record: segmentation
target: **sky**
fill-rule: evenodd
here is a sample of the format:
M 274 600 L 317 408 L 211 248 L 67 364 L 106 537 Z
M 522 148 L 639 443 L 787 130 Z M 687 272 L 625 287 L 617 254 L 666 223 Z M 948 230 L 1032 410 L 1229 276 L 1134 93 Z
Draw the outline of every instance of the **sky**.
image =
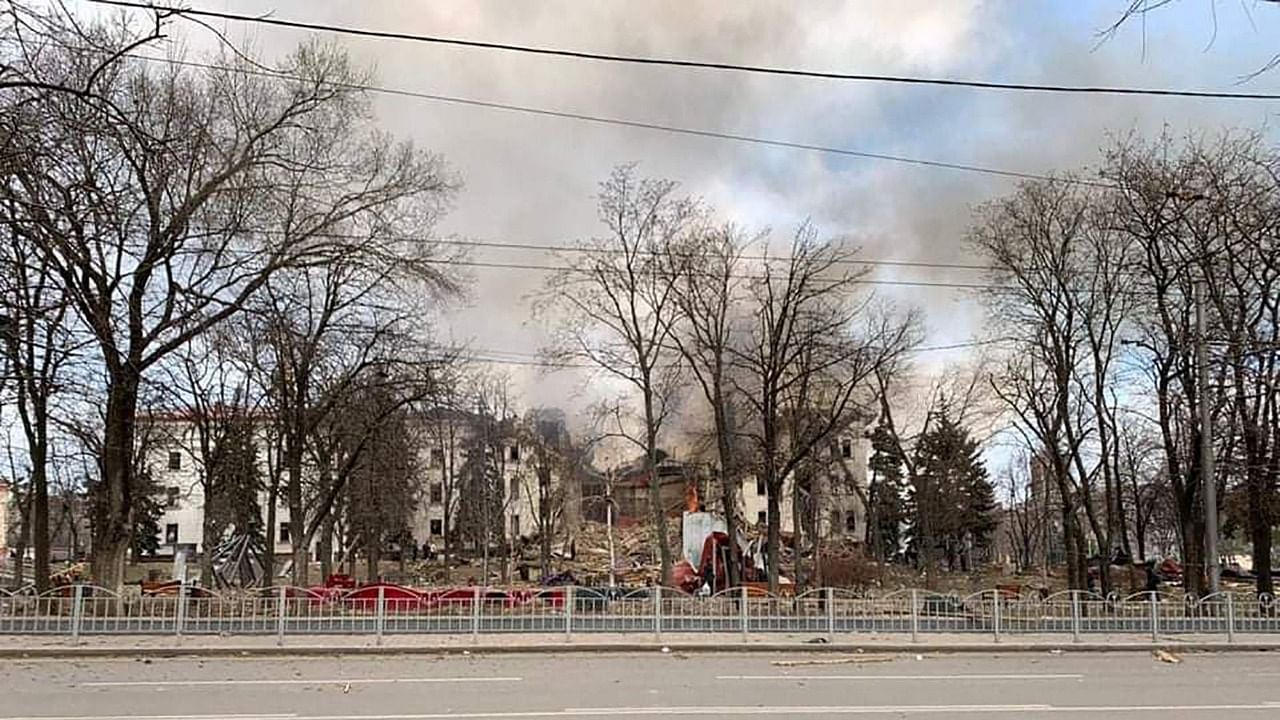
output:
M 187 0 L 190 7 L 393 31 L 581 50 L 852 72 L 1060 84 L 1280 91 L 1280 70 L 1238 84 L 1280 50 L 1280 6 L 1251 0 L 1179 0 L 1105 38 L 1099 34 L 1118 18 L 1128 0 L 852 0 L 848 2 L 748 0 L 716 3 L 555 0 L 549 2 L 388 0 Z M 1214 101 L 1144 97 L 1072 96 L 821 80 L 663 67 L 643 67 L 388 40 L 339 37 L 357 62 L 373 68 L 380 86 L 1034 173 L 1087 167 L 1110 137 L 1135 132 L 1211 133 L 1225 127 L 1274 128 L 1280 102 Z M 1013 181 L 982 175 L 431 102 L 413 98 L 380 96 L 375 104 L 381 126 L 441 154 L 465 184 L 438 231 L 475 240 L 550 245 L 601 233 L 593 200 L 599 183 L 617 164 L 636 162 L 642 174 L 676 180 L 684 192 L 705 199 L 721 216 L 751 228 L 773 228 L 775 241 L 786 242 L 797 224 L 809 219 L 824 235 L 847 237 L 872 259 L 974 263 L 963 239 L 973 206 L 1012 190 Z M 529 296 L 542 286 L 543 272 L 476 268 L 471 296 L 442 313 L 441 333 L 487 356 L 529 360 L 547 338 L 530 312 Z M 900 305 L 924 309 L 928 346 L 964 343 L 984 333 L 979 299 L 967 290 L 883 286 L 878 291 Z M 549 374 L 530 365 L 502 364 L 529 406 L 579 407 L 590 392 L 578 370 Z M 215 26 L 237 42 L 252 44 L 265 59 L 279 58 L 307 36 L 300 31 L 216 20 Z M 971 270 L 877 269 L 877 279 L 973 283 L 982 278 Z M 542 251 L 479 249 L 472 259 L 508 263 L 555 263 Z M 924 372 L 964 363 L 968 349 L 921 353 L 918 362 Z M 188 25 L 195 48 L 209 32 Z

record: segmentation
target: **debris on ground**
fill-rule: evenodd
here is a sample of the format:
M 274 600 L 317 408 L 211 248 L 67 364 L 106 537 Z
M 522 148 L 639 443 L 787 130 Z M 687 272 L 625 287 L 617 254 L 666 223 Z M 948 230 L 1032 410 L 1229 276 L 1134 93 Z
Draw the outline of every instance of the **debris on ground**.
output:
M 895 660 L 895 656 L 883 655 L 863 655 L 859 656 L 836 658 L 810 659 L 794 660 L 772 660 L 771 665 L 778 667 L 796 667 L 809 666 L 854 665 L 888 662 Z
M 1181 657 L 1165 650 L 1161 649 L 1156 649 L 1152 654 L 1155 659 L 1161 662 L 1169 664 L 1179 664 L 1183 661 Z

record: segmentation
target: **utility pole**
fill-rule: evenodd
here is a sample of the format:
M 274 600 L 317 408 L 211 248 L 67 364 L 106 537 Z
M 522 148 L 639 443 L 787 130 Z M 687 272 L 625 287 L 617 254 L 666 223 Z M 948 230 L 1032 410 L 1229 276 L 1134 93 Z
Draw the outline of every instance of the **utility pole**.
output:
M 1195 304 L 1197 331 L 1197 357 L 1201 436 L 1201 476 L 1205 522 L 1205 551 L 1210 594 L 1220 592 L 1220 572 L 1218 550 L 1218 519 L 1211 410 L 1210 405 L 1207 335 L 1204 306 L 1205 284 L 1202 279 L 1195 283 Z

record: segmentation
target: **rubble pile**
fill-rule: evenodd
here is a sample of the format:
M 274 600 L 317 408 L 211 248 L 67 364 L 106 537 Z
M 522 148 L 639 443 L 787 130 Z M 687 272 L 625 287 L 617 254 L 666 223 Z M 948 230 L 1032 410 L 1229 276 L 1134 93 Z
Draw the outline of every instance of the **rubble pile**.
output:
M 575 532 L 559 536 L 553 546 L 553 565 L 562 571 L 570 573 L 582 585 L 606 585 L 609 580 L 609 528 L 603 523 L 584 521 Z M 653 530 L 646 523 L 613 528 L 614 574 L 618 584 L 629 586 L 646 586 L 658 583 L 661 573 L 659 553 Z M 668 522 L 668 538 L 673 555 L 678 557 L 681 541 L 678 522 Z

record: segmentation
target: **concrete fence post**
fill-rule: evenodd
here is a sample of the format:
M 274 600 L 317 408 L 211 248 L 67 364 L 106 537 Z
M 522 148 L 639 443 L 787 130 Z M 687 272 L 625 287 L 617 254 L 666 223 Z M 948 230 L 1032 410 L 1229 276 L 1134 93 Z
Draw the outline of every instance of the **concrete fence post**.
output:
M 376 631 L 376 645 L 382 645 L 385 626 L 386 612 L 385 599 L 385 586 L 380 585 L 378 588 L 375 625 Z
M 186 604 L 187 588 L 185 579 L 179 581 L 177 600 L 177 605 L 175 613 L 175 634 L 180 637 L 184 630 L 186 611 Z
M 919 616 L 918 593 L 918 589 L 911 589 L 911 612 L 910 619 L 911 639 L 913 643 L 919 642 Z
M 656 585 L 653 590 L 654 631 L 656 639 L 660 642 L 662 639 L 663 628 L 662 617 L 662 585 Z
M 282 586 L 278 589 L 277 602 L 277 625 L 276 629 L 278 646 L 283 646 L 286 629 L 287 595 L 287 588 Z
M 73 598 L 71 630 L 72 642 L 76 645 L 80 645 L 80 637 L 82 628 L 84 587 L 82 584 L 75 584 L 73 591 Z
M 1001 640 L 1001 592 L 998 588 L 992 591 L 993 599 L 993 636 L 994 642 L 999 643 Z
M 1227 637 L 1228 643 L 1235 643 L 1235 620 L 1233 596 L 1231 592 L 1225 593 L 1226 609 Z
M 1081 613 L 1079 595 L 1079 590 L 1071 590 L 1071 608 L 1072 634 L 1073 642 L 1081 642 Z
M 747 586 L 740 587 L 740 611 L 741 633 L 743 642 L 747 642 L 749 637 L 749 607 L 748 600 L 749 596 Z
M 1150 624 L 1151 638 L 1153 642 L 1157 642 L 1159 634 L 1158 607 L 1158 593 L 1154 591 L 1149 592 L 1150 602 Z
M 834 589 L 830 587 L 825 589 L 825 599 L 827 619 L 827 634 L 829 642 L 834 642 L 836 631 L 836 619 L 834 599 Z
M 480 587 L 473 588 L 472 609 L 472 632 L 473 642 L 478 642 L 478 638 L 480 630 L 481 614 L 481 604 L 482 600 Z
M 565 638 L 566 642 L 572 642 L 573 622 L 573 616 L 575 607 L 574 590 L 574 586 L 567 586 L 565 590 L 563 599 L 564 605 L 565 627 Z

